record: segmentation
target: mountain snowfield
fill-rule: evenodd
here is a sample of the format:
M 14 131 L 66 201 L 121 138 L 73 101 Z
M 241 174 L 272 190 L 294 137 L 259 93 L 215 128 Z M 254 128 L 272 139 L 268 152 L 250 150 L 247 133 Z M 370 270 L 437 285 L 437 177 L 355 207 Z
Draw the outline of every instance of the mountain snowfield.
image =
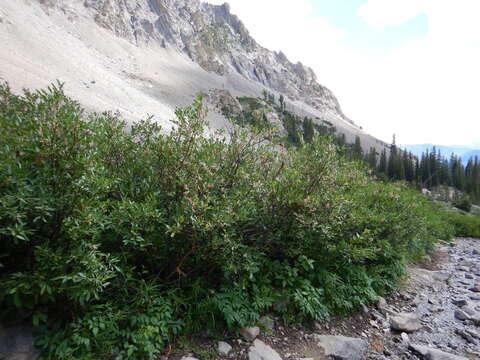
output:
M 238 18 L 230 13 L 229 5 L 215 6 L 198 1 L 140 0 L 134 3 L 126 0 L 59 0 L 3 0 L 0 9 L 0 80 L 7 81 L 14 90 L 44 87 L 58 80 L 64 82 L 67 94 L 80 101 L 90 111 L 118 111 L 126 120 L 135 121 L 152 114 L 156 121 L 169 129 L 176 107 L 190 104 L 196 94 L 214 89 L 227 89 L 235 96 L 261 96 L 262 90 L 286 95 L 289 108 L 299 115 L 330 122 L 352 142 L 358 134 L 365 149 L 376 146 L 379 151 L 385 144 L 365 133 L 342 113 L 339 103 L 330 90 L 318 84 L 312 70 L 299 63 L 293 64 L 281 53 L 272 52 L 258 45 Z M 209 118 L 213 128 L 225 128 L 229 122 L 211 108 Z

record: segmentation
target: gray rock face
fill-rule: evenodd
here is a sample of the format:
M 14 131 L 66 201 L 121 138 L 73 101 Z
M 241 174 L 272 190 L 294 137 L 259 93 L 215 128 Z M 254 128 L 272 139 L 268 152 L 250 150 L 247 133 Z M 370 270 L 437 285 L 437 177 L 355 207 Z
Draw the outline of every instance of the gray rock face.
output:
M 34 339 L 32 329 L 28 326 L 21 325 L 9 328 L 0 328 L 0 359 L 5 360 L 34 360 L 38 358 L 41 352 L 34 347 Z
M 228 90 L 218 89 L 211 89 L 205 97 L 206 100 L 211 104 L 215 106 L 220 113 L 228 112 L 228 114 L 234 116 L 238 115 L 242 113 L 242 107 L 238 100 L 234 97 L 231 94 Z
M 72 3 L 81 3 L 88 10 L 88 14 L 98 25 L 139 46 L 155 44 L 176 49 L 184 53 L 206 70 L 221 75 L 236 73 L 249 80 L 257 82 L 273 90 L 285 94 L 290 100 L 300 100 L 323 112 L 352 123 L 343 113 L 337 99 L 330 90 L 319 84 L 313 70 L 299 62 L 291 63 L 282 52 L 272 52 L 262 47 L 252 38 L 244 25 L 237 16 L 232 14 L 228 4 L 218 6 L 195 0 L 140 0 L 136 1 L 124 0 L 37 0 L 45 6 L 61 8 L 64 12 L 72 8 Z
M 352 338 L 341 336 L 332 336 L 318 335 L 314 337 L 318 342 L 318 346 L 323 349 L 325 355 L 330 358 L 338 360 L 363 360 L 368 349 L 368 344 L 365 340 L 356 338 Z
M 413 314 L 399 314 L 391 318 L 390 323 L 392 329 L 398 331 L 402 331 L 408 333 L 414 332 L 422 328 L 422 325 L 419 320 L 417 316 Z
M 282 360 L 282 359 L 278 353 L 268 345 L 257 339 L 256 341 L 255 339 L 253 346 L 250 347 L 248 355 L 248 359 L 251 360 Z
M 253 341 L 257 338 L 260 333 L 260 328 L 258 327 L 245 327 L 240 330 L 240 333 L 245 340 L 248 341 Z
M 417 353 L 421 355 L 424 359 L 429 360 L 468 360 L 467 358 L 443 352 L 442 351 L 431 348 L 425 346 L 415 345 L 410 345 L 410 348 Z

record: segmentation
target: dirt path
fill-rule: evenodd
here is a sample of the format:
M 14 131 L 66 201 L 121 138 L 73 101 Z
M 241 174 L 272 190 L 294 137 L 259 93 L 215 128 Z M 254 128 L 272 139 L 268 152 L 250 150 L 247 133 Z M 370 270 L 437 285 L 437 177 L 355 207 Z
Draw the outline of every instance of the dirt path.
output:
M 411 350 L 413 345 L 425 346 L 448 353 L 473 359 L 480 359 L 480 240 L 472 239 L 458 239 L 449 246 L 439 247 L 434 256 L 436 261 L 413 267 L 409 269 L 410 279 L 406 287 L 392 299 L 390 303 L 383 312 L 387 314 L 378 320 L 384 336 L 379 336 L 380 344 L 378 350 L 384 349 L 383 354 L 372 347 L 367 359 L 449 359 L 441 356 L 423 355 Z M 391 329 L 391 324 L 394 314 L 389 314 L 390 310 L 396 313 L 406 313 L 411 314 L 420 321 L 421 328 L 406 335 Z M 377 310 L 372 310 L 370 316 L 378 318 Z M 375 337 L 379 333 L 370 329 L 370 333 Z M 382 311 L 382 305 L 378 310 Z

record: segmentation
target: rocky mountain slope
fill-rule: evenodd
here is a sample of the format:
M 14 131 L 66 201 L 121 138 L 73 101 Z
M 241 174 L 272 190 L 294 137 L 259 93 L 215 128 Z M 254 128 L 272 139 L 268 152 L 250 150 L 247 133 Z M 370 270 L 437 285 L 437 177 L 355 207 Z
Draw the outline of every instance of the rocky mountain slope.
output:
M 238 17 L 232 14 L 228 4 L 218 6 L 191 0 L 4 0 L 0 9 L 0 55 L 0 78 L 8 81 L 15 88 L 44 86 L 56 79 L 66 82 L 68 91 L 90 108 L 118 110 L 129 119 L 143 118 L 147 113 L 156 115 L 167 124 L 176 106 L 188 104 L 198 91 L 207 92 L 212 89 L 226 89 L 235 96 L 259 96 L 264 89 L 284 95 L 291 109 L 299 115 L 330 122 L 350 139 L 359 134 L 365 147 L 375 146 L 382 147 L 383 143 L 367 135 L 344 115 L 337 100 L 331 91 L 318 83 L 314 71 L 300 63 L 291 63 L 284 54 L 270 51 L 262 47 L 254 40 Z M 220 127 L 227 125 L 220 114 L 211 114 L 213 126 Z

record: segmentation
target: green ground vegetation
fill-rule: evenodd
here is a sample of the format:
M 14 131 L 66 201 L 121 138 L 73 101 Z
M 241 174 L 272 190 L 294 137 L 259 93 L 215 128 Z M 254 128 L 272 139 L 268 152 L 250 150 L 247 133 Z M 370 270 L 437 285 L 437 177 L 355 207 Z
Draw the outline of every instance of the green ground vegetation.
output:
M 434 205 L 407 185 L 378 182 L 361 162 L 347 161 L 328 137 L 314 136 L 300 146 L 280 149 L 277 139 L 268 129 L 255 131 L 235 130 L 226 137 L 220 133 L 205 138 L 205 112 L 199 99 L 190 107 L 178 110 L 174 130 L 167 134 L 150 119 L 130 126 L 111 113 L 86 115 L 78 103 L 65 96 L 61 86 L 16 95 L 5 85 L 0 85 L 0 318 L 4 323 L 22 318 L 34 322 L 45 359 L 154 359 L 177 335 L 201 331 L 236 331 L 242 326 L 255 324 L 262 313 L 273 311 L 289 322 L 321 320 L 335 314 L 346 314 L 394 290 L 404 275 L 406 264 L 424 255 L 438 239 L 449 240 L 453 232 Z
M 446 215 L 447 220 L 454 228 L 455 236 L 462 237 L 480 238 L 480 215 L 472 215 L 464 212 L 458 211 L 447 211 L 445 217 Z

